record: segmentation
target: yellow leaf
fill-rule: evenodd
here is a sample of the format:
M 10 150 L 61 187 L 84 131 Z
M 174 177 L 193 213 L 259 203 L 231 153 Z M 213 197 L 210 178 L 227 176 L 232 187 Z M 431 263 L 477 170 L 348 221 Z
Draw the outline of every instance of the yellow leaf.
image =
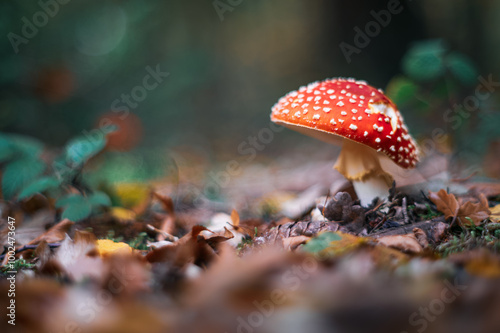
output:
M 152 190 L 150 186 L 146 184 L 138 183 L 120 183 L 114 185 L 115 193 L 119 197 L 120 201 L 122 207 L 133 210 L 137 214 L 141 214 L 148 206 L 152 196 Z
M 118 253 L 123 254 L 123 253 L 127 254 L 132 253 L 133 249 L 127 244 L 122 242 L 115 242 L 111 240 L 107 239 L 100 239 L 98 240 L 97 241 L 97 248 L 98 254 L 102 257 L 108 256 L 112 254 L 116 254 Z
M 490 209 L 491 213 L 490 217 L 491 221 L 496 222 L 500 222 L 500 204 L 498 204 Z
M 112 207 L 110 210 L 111 215 L 120 221 L 129 221 L 134 220 L 136 219 L 136 215 L 134 211 L 125 208 L 117 207 Z

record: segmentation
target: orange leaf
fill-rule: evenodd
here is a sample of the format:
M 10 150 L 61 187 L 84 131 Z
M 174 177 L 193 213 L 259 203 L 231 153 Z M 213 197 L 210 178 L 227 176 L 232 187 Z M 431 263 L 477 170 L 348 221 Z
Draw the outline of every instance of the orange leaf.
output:
M 448 193 L 443 189 L 442 189 L 436 193 L 434 192 L 429 192 L 429 197 L 432 202 L 437 206 L 438 211 L 442 212 L 445 216 L 445 218 L 454 217 L 457 213 L 459 209 L 459 204 L 454 195 Z

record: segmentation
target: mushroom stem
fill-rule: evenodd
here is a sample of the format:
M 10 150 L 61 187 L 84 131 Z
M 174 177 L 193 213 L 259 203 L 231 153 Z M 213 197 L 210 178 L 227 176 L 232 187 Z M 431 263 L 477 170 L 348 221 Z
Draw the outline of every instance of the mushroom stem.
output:
M 357 195 L 363 206 L 367 206 L 372 202 L 374 198 L 378 197 L 385 200 L 389 194 L 389 189 L 393 179 L 391 175 L 384 170 L 381 166 L 378 153 L 371 148 L 348 139 L 344 139 L 341 151 L 334 168 L 338 171 L 345 177 L 352 182 Z

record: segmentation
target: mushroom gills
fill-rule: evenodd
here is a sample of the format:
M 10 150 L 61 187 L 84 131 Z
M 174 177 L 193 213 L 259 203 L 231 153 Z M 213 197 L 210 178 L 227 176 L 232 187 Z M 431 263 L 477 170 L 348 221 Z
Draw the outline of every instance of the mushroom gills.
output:
M 365 145 L 357 143 L 348 139 L 344 139 L 341 151 L 334 168 L 346 178 L 352 182 L 357 195 L 363 206 L 368 206 L 377 196 L 381 199 L 386 199 L 389 194 L 389 189 L 392 183 L 393 179 L 391 175 L 383 169 L 380 163 L 380 156 L 375 150 Z

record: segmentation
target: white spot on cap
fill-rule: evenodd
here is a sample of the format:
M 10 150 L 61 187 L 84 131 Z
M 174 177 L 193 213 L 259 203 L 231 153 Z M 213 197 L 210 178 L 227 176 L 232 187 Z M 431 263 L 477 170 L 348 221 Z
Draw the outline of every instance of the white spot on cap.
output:
M 377 128 L 378 133 L 379 132 L 382 132 L 384 128 L 381 126 Z
M 318 95 L 322 93 L 318 90 L 315 90 L 314 93 L 316 95 Z
M 291 106 L 292 108 L 296 108 L 299 104 L 295 103 L 292 103 Z
M 308 96 L 306 100 L 309 102 L 313 100 L 313 96 L 309 96 L 309 98 Z
M 332 100 L 337 98 L 337 96 L 336 95 L 332 95 L 331 94 L 330 99 L 332 99 Z
M 375 142 L 380 143 L 381 141 L 381 139 L 380 138 L 376 138 L 375 141 Z
M 341 115 L 346 116 L 347 114 L 347 112 L 343 111 L 342 110 Z
M 345 121 L 342 119 L 338 119 L 339 122 L 342 123 Z
M 327 107 L 325 107 L 324 106 L 323 111 L 327 113 L 331 111 L 331 108 Z
M 330 104 L 330 100 L 329 102 L 326 98 L 323 102 L 323 104 L 327 104 L 326 105 Z
M 365 138 L 367 135 L 368 137 L 368 132 L 366 130 L 364 133 Z
M 315 114 L 313 117 L 314 120 L 316 120 L 320 119 L 320 115 L 319 114 Z
M 297 111 L 294 115 L 296 116 L 294 117 L 300 118 L 301 113 L 299 112 L 301 111 Z
M 340 101 L 335 105 L 340 106 L 344 106 L 344 103 Z
M 351 98 L 349 100 L 350 103 L 354 103 L 357 101 Z
M 318 106 L 313 106 L 313 109 L 317 111 L 318 110 L 321 108 Z
M 289 112 L 289 110 L 287 109 L 285 109 L 281 112 L 284 114 L 288 114 Z
M 358 112 L 356 108 L 355 110 L 354 107 L 351 111 L 353 112 L 351 113 L 355 113 L 354 114 Z
M 334 119 L 331 119 L 330 122 L 332 125 L 336 125 L 337 124 Z
M 333 94 L 334 92 L 334 90 L 332 89 L 330 89 L 328 90 L 327 91 L 328 94 Z
M 394 152 L 396 151 L 395 147 L 393 144 L 389 149 Z
M 358 120 L 362 120 L 362 116 L 360 116 L 359 115 Z
M 341 91 L 342 94 L 346 94 L 346 90 L 344 89 L 342 90 Z
M 358 127 L 356 125 L 352 124 L 348 127 L 352 130 L 357 130 Z

